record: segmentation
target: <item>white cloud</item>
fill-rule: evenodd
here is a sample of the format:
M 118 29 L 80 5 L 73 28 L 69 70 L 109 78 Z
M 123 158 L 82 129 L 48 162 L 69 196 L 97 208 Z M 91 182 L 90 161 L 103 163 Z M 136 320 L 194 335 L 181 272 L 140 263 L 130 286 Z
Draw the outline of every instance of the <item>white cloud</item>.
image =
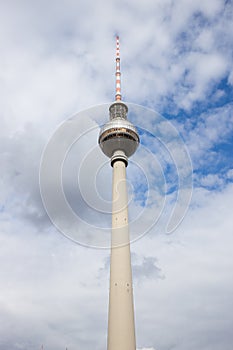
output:
M 201 186 L 208 187 L 217 187 L 223 185 L 224 182 L 223 179 L 219 178 L 220 177 L 216 174 L 209 174 L 206 176 L 204 176 L 199 179 L 199 182 Z
M 218 161 L 218 147 L 221 147 L 221 143 L 228 143 L 230 136 L 232 132 L 233 125 L 232 112 L 232 104 L 227 104 L 220 108 L 213 109 L 203 113 L 194 121 L 197 124 L 190 130 L 186 131 L 182 131 L 183 136 L 185 137 L 187 146 L 189 151 L 192 158 L 194 169 L 198 168 L 201 165 L 206 167 Z
M 233 169 L 230 169 L 227 173 L 226 175 L 228 179 L 233 179 Z
M 230 342 L 231 314 L 228 309 L 231 298 L 232 284 L 229 277 L 233 262 L 231 257 L 232 231 L 230 202 L 233 188 L 230 186 L 221 193 L 213 193 L 203 190 L 194 193 L 193 205 L 179 229 L 171 236 L 158 236 L 153 239 L 144 238 L 133 246 L 142 255 L 144 251 L 148 255 L 155 253 L 162 271 L 165 276 L 165 280 L 159 280 L 152 282 L 146 282 L 139 288 L 135 287 L 135 294 L 136 314 L 139 344 L 145 343 L 152 344 L 158 349 L 162 348 L 169 349 L 172 345 L 176 349 L 194 349 L 198 346 L 217 350 L 225 337 L 224 346 L 230 350 Z M 211 339 L 218 333 L 218 343 L 213 343 Z

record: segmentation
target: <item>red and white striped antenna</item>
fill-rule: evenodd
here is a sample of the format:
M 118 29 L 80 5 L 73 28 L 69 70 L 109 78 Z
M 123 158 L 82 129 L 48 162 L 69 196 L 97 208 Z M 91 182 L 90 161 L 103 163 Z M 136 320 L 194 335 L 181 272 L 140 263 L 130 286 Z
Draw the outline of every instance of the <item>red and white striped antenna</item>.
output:
M 116 74 L 115 72 L 116 78 L 116 92 L 115 99 L 116 101 L 120 101 L 121 99 L 121 80 L 120 63 L 120 50 L 119 37 L 117 34 L 116 39 Z

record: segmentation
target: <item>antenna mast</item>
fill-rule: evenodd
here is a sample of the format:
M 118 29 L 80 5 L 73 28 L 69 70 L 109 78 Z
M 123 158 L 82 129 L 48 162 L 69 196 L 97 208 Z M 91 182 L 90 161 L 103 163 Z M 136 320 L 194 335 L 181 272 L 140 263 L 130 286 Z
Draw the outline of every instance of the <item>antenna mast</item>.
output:
M 117 34 L 116 39 L 116 74 L 115 72 L 116 78 L 116 92 L 115 99 L 116 101 L 120 101 L 121 99 L 121 80 L 120 63 L 120 48 L 119 41 L 119 37 Z

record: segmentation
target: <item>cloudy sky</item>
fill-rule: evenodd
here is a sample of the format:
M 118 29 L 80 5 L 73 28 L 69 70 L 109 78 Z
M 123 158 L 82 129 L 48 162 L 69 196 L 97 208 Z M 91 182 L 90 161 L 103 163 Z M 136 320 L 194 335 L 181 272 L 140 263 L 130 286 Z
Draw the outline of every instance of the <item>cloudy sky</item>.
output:
M 0 202 L 0 350 L 40 349 L 42 345 L 49 350 L 106 349 L 109 269 L 109 249 L 111 182 L 111 166 L 96 144 L 100 127 L 108 118 L 108 105 L 114 99 L 115 35 L 120 34 L 123 99 L 128 102 L 130 119 L 137 125 L 142 142 L 129 164 L 128 175 L 132 247 L 137 347 L 144 350 L 232 350 L 233 300 L 232 258 L 233 138 L 233 67 L 232 63 L 233 31 L 233 3 L 226 0 L 186 0 L 104 1 L 78 0 L 44 1 L 10 0 L 0 3 L 0 97 L 1 110 L 0 147 L 1 181 Z M 57 192 L 56 166 L 62 163 L 62 188 L 76 221 L 70 225 L 69 215 L 64 214 L 64 206 L 56 200 Z M 41 198 L 39 182 L 40 174 L 43 200 L 50 201 L 46 211 Z

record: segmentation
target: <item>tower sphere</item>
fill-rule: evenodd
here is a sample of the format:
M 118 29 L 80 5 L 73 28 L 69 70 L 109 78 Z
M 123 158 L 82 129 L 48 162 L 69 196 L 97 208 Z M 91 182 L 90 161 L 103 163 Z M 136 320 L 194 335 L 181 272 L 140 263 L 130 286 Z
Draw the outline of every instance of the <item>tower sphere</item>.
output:
M 113 157 L 114 153 L 120 151 L 127 157 L 130 157 L 136 150 L 139 144 L 139 136 L 137 131 L 133 124 L 127 120 L 127 116 L 128 108 L 124 103 L 120 101 L 116 101 L 111 105 L 109 109 L 110 115 L 110 120 L 101 128 L 99 136 L 99 144 L 104 154 L 110 158 Z

